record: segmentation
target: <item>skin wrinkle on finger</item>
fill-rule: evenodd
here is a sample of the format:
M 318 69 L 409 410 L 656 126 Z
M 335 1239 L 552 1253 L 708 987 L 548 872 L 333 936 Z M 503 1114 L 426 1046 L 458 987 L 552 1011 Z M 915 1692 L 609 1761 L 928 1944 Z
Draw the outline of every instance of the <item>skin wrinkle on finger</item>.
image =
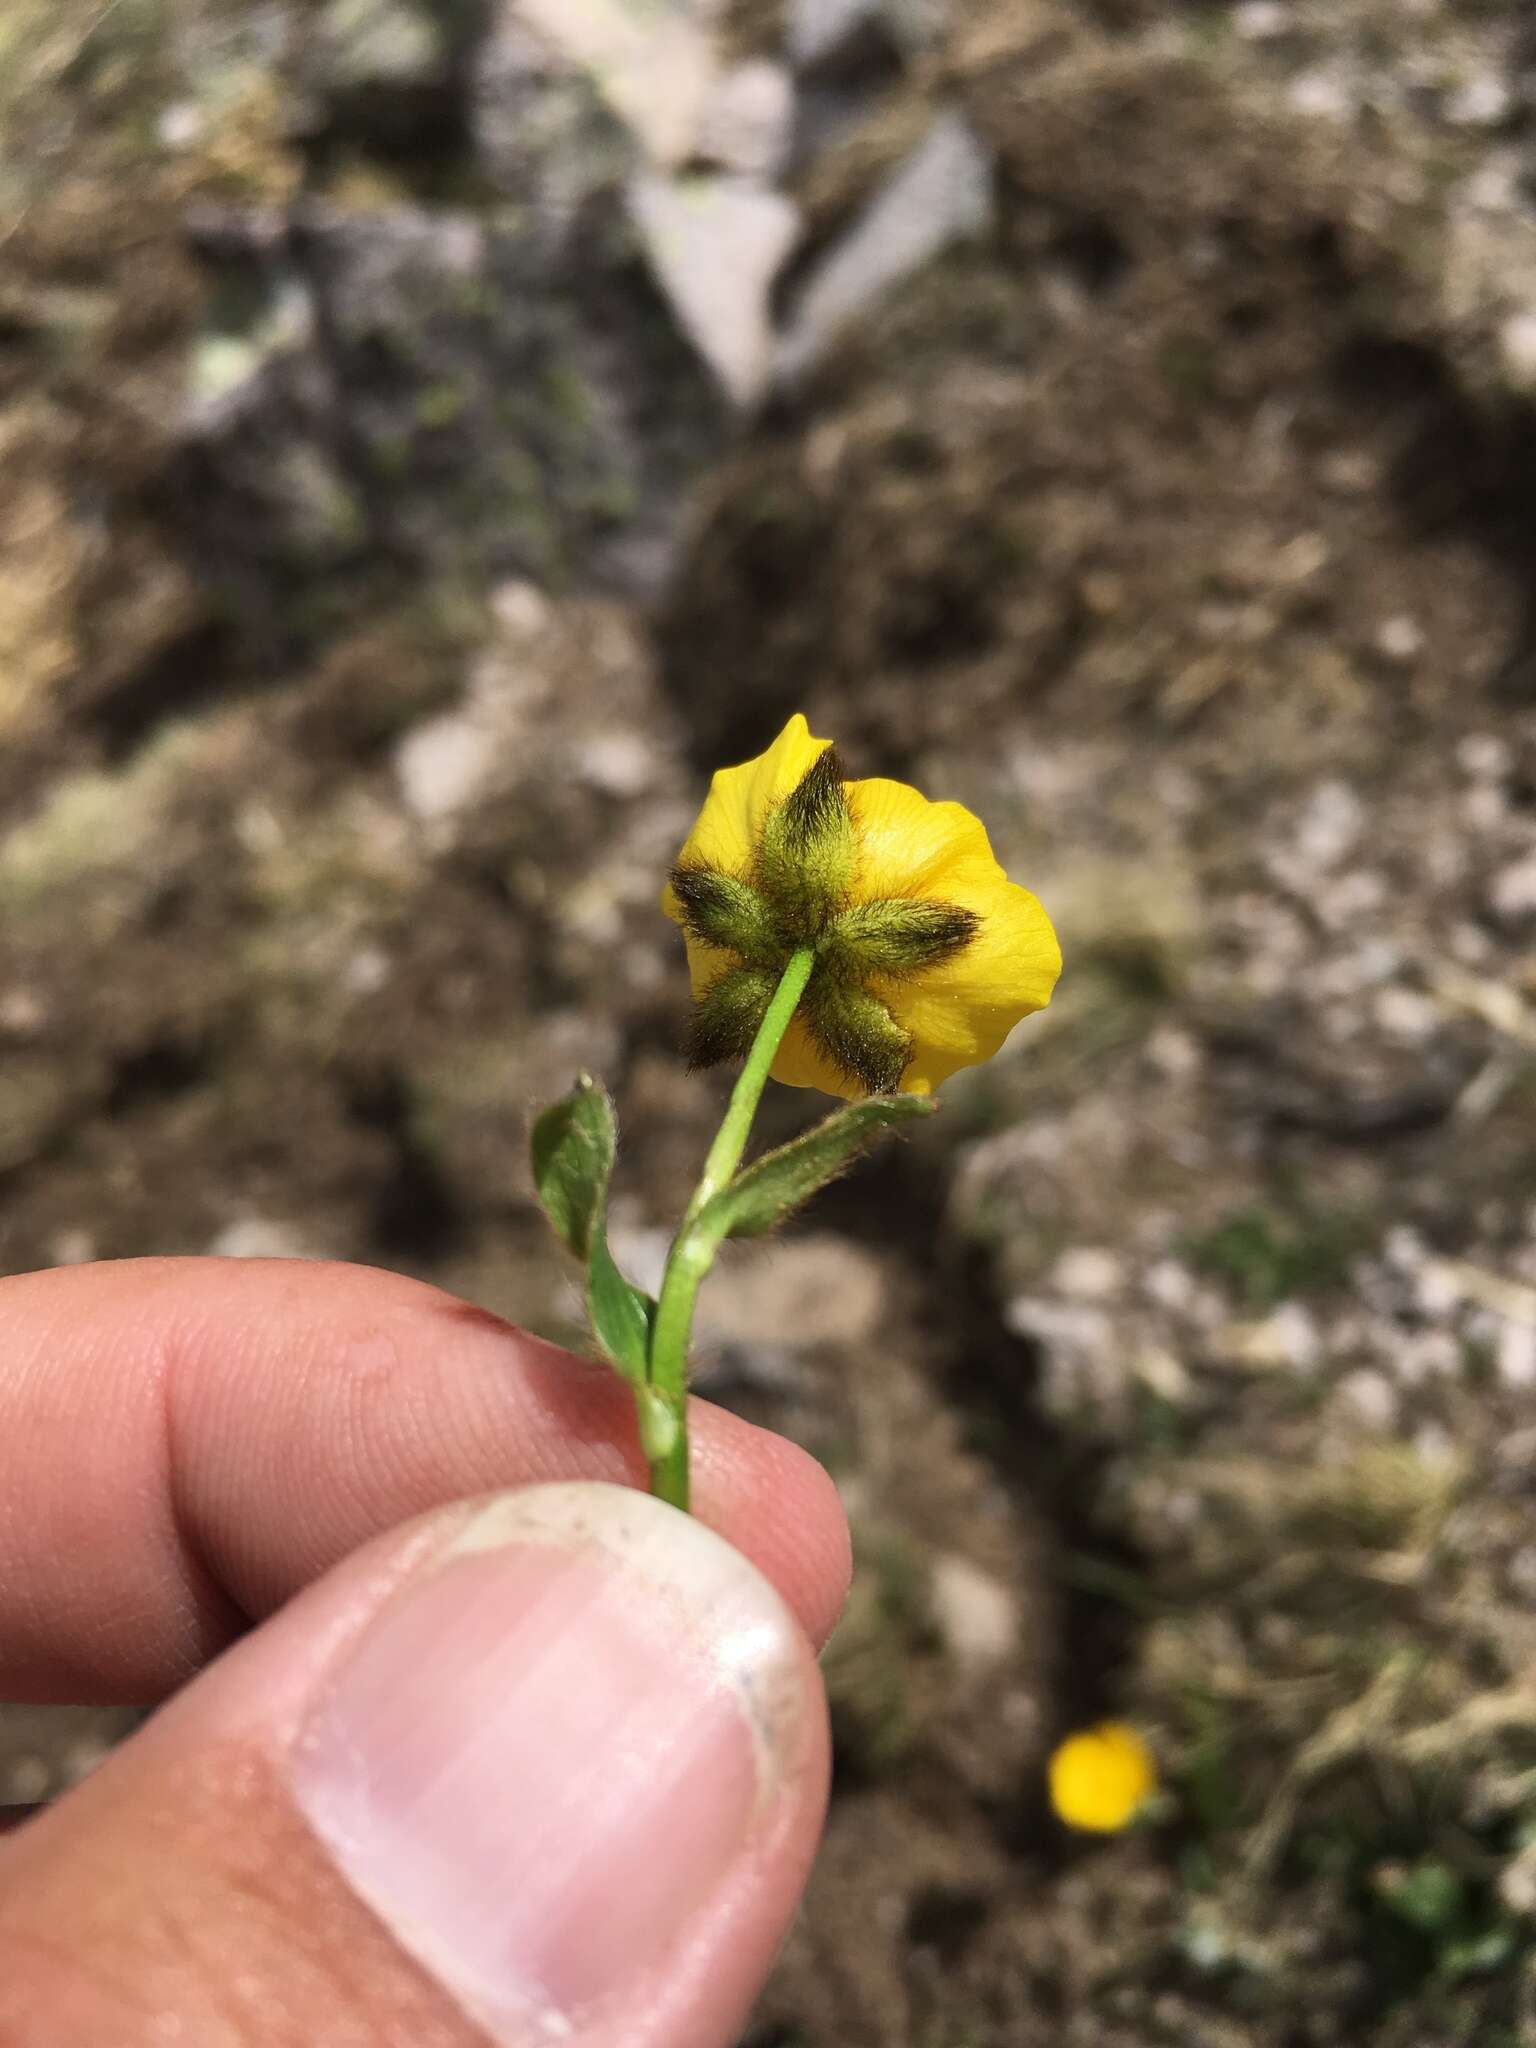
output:
M 368 1269 L 303 1262 L 155 1260 L 0 1280 L 0 1533 L 0 1689 L 12 1697 L 151 1700 L 171 1688 L 242 1628 L 377 1532 L 445 1500 L 547 1478 L 588 1476 L 636 1483 L 644 1476 L 627 1393 L 610 1374 L 416 1282 Z M 793 1445 L 701 1403 L 695 1419 L 699 1510 L 778 1582 L 816 1640 L 829 1631 L 847 1581 L 846 1531 L 827 1476 Z

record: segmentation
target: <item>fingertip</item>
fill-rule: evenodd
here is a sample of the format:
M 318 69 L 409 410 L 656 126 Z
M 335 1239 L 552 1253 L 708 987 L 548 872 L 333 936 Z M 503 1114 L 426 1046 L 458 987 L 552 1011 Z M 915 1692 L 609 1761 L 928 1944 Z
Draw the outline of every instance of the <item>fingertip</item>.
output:
M 843 1504 L 832 1476 L 814 1456 L 791 1440 L 698 1398 L 690 1404 L 695 1423 L 695 1496 L 699 1513 L 741 1549 L 790 1600 L 818 1649 L 830 1638 L 846 1600 L 852 1573 L 851 1537 Z

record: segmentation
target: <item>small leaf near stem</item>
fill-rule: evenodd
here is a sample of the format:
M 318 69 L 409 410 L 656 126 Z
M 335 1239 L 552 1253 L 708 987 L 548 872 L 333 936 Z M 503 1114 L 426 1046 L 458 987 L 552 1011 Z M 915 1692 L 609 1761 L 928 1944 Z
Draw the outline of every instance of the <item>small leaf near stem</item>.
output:
M 700 1237 L 715 1247 L 729 1237 L 758 1236 L 778 1226 L 896 1125 L 933 1113 L 938 1106 L 931 1096 L 871 1096 L 838 1111 L 801 1136 L 765 1154 L 741 1172 L 700 1211 L 694 1226 Z
M 686 1511 L 689 1504 L 689 1450 L 686 1425 L 687 1359 L 697 1293 L 720 1242 L 694 1228 L 705 1205 L 730 1183 L 740 1163 L 772 1064 L 810 977 L 816 955 L 808 946 L 792 954 L 764 1015 L 670 1253 L 650 1334 L 647 1380 L 654 1397 L 666 1405 L 676 1425 L 675 1437 L 659 1456 L 648 1455 L 653 1493 Z M 660 1447 L 654 1424 L 650 1439 Z
M 559 1236 L 586 1267 L 588 1312 L 593 1331 L 607 1359 L 637 1389 L 645 1384 L 650 1325 L 655 1304 L 622 1276 L 609 1251 L 606 1233 L 607 1196 L 617 1145 L 616 1119 L 609 1096 L 589 1075 L 582 1074 L 571 1092 L 540 1115 L 532 1132 L 532 1167 L 540 1201 Z

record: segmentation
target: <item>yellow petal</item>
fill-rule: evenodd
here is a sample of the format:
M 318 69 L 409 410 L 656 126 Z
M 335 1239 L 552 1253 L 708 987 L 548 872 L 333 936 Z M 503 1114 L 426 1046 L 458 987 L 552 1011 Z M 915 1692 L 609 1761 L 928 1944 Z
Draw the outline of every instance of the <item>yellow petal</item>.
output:
M 1059 1746 L 1050 1759 L 1048 1777 L 1051 1803 L 1057 1815 L 1071 1827 L 1090 1832 L 1111 1833 L 1126 1828 L 1156 1788 L 1156 1773 L 1149 1751 L 1135 1731 L 1122 1723 L 1108 1722 L 1071 1736 Z
M 965 806 L 954 802 L 933 802 L 909 785 L 882 778 L 868 778 L 846 784 L 848 800 L 859 833 L 860 855 L 853 890 L 858 901 L 910 896 L 956 901 L 951 884 L 957 872 L 984 875 L 997 869 L 984 826 Z
M 959 803 L 931 801 L 906 784 L 871 778 L 848 785 L 849 800 L 860 832 L 860 857 L 854 892 L 861 901 L 900 896 L 942 901 L 975 911 L 981 921 L 975 938 L 951 960 L 905 980 L 874 981 L 871 986 L 914 1040 L 914 1056 L 900 1083 L 904 1092 L 928 1093 L 959 1069 L 991 1058 L 1018 1020 L 1047 1004 L 1060 970 L 1060 950 L 1048 916 L 1032 893 L 1009 881 L 994 857 L 983 823 Z
M 825 1057 L 814 1044 L 800 1015 L 792 1019 L 770 1071 L 773 1078 L 786 1085 L 816 1089 L 822 1092 L 852 1100 L 862 1099 L 867 1092 L 857 1080 L 844 1074 Z
M 981 884 L 967 876 L 947 899 L 976 912 L 981 920 L 975 936 L 958 955 L 906 981 L 874 982 L 872 986 L 914 1041 L 914 1057 L 902 1079 L 902 1089 L 927 1093 L 959 1069 L 993 1057 L 1019 1020 L 1047 1005 L 1061 969 L 1059 945 L 1047 914 L 1032 893 L 1009 881 L 995 865 L 993 875 Z
M 746 873 L 768 812 L 794 789 L 831 742 L 811 736 L 804 715 L 795 713 L 769 748 L 751 761 L 715 772 L 708 796 L 679 856 L 680 863 L 697 862 L 740 878 Z M 669 885 L 663 893 L 662 908 L 674 921 L 681 922 L 679 907 Z

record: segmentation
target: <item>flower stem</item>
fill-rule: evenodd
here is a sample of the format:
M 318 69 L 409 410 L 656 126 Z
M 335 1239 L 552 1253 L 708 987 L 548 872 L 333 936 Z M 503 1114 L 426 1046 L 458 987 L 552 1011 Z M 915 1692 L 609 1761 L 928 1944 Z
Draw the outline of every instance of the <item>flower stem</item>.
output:
M 792 954 L 757 1033 L 670 1252 L 660 1292 L 649 1350 L 649 1385 L 671 1419 L 671 1431 L 646 1431 L 652 1493 L 685 1510 L 689 1504 L 689 1454 L 686 1417 L 688 1353 L 697 1294 L 718 1250 L 718 1237 L 695 1227 L 705 1205 L 730 1182 L 740 1164 L 770 1070 L 809 979 L 816 957 L 809 947 Z

